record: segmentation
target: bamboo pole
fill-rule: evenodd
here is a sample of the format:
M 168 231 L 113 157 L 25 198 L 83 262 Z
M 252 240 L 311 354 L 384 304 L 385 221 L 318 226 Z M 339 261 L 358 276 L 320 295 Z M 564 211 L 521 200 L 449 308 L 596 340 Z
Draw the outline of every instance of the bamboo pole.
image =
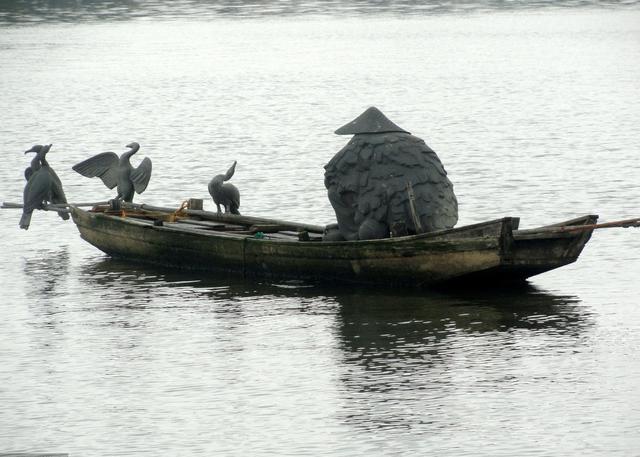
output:
M 581 226 L 567 226 L 559 227 L 564 231 L 569 232 L 574 231 L 595 229 L 608 228 L 619 228 L 640 227 L 640 218 L 630 218 L 632 219 L 627 219 L 597 224 L 589 224 Z
M 314 233 L 324 233 L 325 226 L 316 225 L 268 218 L 239 215 L 228 213 L 220 213 L 201 210 L 183 209 L 182 212 L 187 215 L 200 217 L 206 220 L 242 225 L 251 225 L 271 224 L 291 227 L 292 229 L 303 230 Z M 175 213 L 179 208 L 162 207 L 145 204 L 124 204 L 123 209 L 131 208 L 149 211 L 154 211 Z
M 139 204 L 122 202 L 122 209 L 130 209 L 148 211 L 154 211 L 168 213 L 176 213 L 176 210 L 187 215 L 200 217 L 206 220 L 242 225 L 248 225 L 273 224 L 291 227 L 292 229 L 303 230 L 314 233 L 324 233 L 325 226 L 258 217 L 246 216 L 227 213 L 219 213 L 202 210 L 183 209 L 179 211 L 179 208 L 163 207 L 146 204 Z M 42 209 L 48 211 L 68 211 L 68 206 L 83 207 L 93 207 L 97 206 L 108 205 L 108 201 L 101 202 L 78 203 L 56 204 L 47 204 Z M 24 204 L 8 202 L 3 202 L 0 208 L 7 209 L 22 209 Z
M 640 218 L 632 218 L 627 219 L 596 224 L 575 225 L 563 226 L 554 226 L 542 227 L 530 229 L 518 230 L 514 232 L 521 236 L 526 235 L 549 233 L 566 233 L 607 228 L 619 228 L 640 227 Z
M 101 205 L 105 205 L 109 202 L 91 202 L 93 203 L 85 202 L 80 203 L 54 204 L 49 204 L 45 205 L 43 209 L 50 211 L 60 211 L 60 209 L 65 209 L 70 206 L 83 207 L 91 207 Z M 3 202 L 0 209 L 22 209 L 24 205 L 20 203 L 7 202 Z
M 200 217 L 206 220 L 243 225 L 275 224 L 304 230 L 314 233 L 324 233 L 325 226 L 294 222 L 268 218 L 237 215 L 229 213 L 219 213 L 202 210 L 182 209 L 183 214 Z M 521 230 L 517 230 L 517 234 L 550 233 L 561 233 L 608 228 L 619 228 L 640 227 L 640 217 L 626 219 L 596 224 L 560 226 L 552 226 Z M 58 204 L 47 204 L 42 209 L 47 211 L 68 212 L 68 206 L 83 207 L 92 207 L 104 205 L 108 205 L 109 201 L 89 202 Z M 123 203 L 123 209 L 137 209 L 145 211 L 155 211 L 169 213 L 174 213 L 180 209 L 178 208 L 156 206 L 147 204 Z M 0 207 L 2 209 L 22 209 L 24 204 L 4 201 Z

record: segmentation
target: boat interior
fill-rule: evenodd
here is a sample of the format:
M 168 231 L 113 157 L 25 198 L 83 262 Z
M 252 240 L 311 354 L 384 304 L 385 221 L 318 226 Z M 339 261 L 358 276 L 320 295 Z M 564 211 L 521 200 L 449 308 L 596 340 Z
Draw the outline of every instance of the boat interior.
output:
M 94 206 L 90 211 L 118 217 L 124 217 L 141 224 L 164 227 L 194 233 L 222 233 L 261 239 L 295 241 L 322 241 L 322 233 L 319 228 L 301 227 L 293 223 L 283 223 L 269 220 L 257 221 L 252 218 L 234 217 L 234 222 L 206 220 L 217 217 L 216 213 L 201 211 L 201 215 L 196 214 L 192 211 L 187 212 L 182 208 L 173 212 L 146 209 L 138 207 L 118 209 L 112 209 L 107 205 Z

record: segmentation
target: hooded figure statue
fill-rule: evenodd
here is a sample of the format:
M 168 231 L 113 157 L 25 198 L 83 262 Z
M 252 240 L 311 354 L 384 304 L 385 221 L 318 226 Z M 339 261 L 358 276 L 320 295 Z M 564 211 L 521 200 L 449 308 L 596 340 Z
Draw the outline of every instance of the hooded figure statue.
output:
M 325 240 L 356 240 L 384 238 L 451 228 L 456 224 L 458 217 L 458 207 L 452 184 L 449 180 L 442 164 L 433 150 L 421 139 L 412 135 L 392 122 L 377 108 L 371 107 L 354 120 L 334 132 L 339 135 L 354 134 L 347 145 L 334 156 L 325 167 L 325 185 L 337 218 L 337 228 L 329 229 L 325 235 Z

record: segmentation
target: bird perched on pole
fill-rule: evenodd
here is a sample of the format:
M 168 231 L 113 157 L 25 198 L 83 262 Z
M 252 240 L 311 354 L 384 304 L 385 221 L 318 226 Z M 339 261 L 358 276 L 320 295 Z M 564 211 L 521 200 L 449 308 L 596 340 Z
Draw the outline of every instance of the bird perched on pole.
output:
M 209 192 L 215 204 L 216 204 L 218 213 L 221 213 L 221 205 L 225 208 L 225 213 L 230 212 L 233 214 L 240 214 L 239 210 L 240 202 L 240 194 L 238 189 L 232 184 L 226 183 L 234 174 L 237 162 L 236 160 L 225 174 L 216 175 L 210 182 L 208 186 Z
M 34 172 L 40 168 L 40 154 L 44 148 L 50 148 L 52 145 L 34 145 L 31 149 L 25 151 L 25 155 L 30 152 L 34 152 L 35 154 L 34 158 L 31 161 L 30 166 L 25 169 L 24 174 L 26 181 L 28 181 Z
M 137 142 L 133 142 L 125 146 L 131 150 L 125 152 L 119 157 L 113 152 L 105 152 L 92 157 L 81 162 L 73 166 L 73 170 L 86 177 L 99 177 L 109 189 L 117 188 L 117 192 L 116 200 L 123 200 L 127 202 L 133 202 L 134 191 L 140 195 L 146 188 L 150 179 L 152 168 L 151 160 L 147 157 L 144 158 L 138 167 L 133 167 L 130 162 L 130 158 L 140 150 L 140 146 Z
M 36 155 L 27 169 L 25 169 L 25 177 L 27 180 L 23 194 L 23 213 L 20 222 L 20 227 L 26 230 L 29 227 L 32 214 L 35 209 L 43 209 L 47 203 L 60 204 L 66 204 L 67 202 L 62 185 L 61 181 L 46 159 L 47 154 L 51 148 L 52 144 L 47 145 L 35 145 L 24 153 L 36 153 Z M 59 210 L 58 214 L 64 220 L 68 220 L 69 216 L 67 212 Z

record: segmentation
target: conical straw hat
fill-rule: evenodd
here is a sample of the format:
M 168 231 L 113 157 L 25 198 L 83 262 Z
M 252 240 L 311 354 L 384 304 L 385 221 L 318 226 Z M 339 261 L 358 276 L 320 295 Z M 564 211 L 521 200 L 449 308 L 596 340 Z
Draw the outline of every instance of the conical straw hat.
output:
M 379 110 L 375 107 L 370 107 L 354 120 L 346 124 L 335 131 L 335 134 L 341 135 L 373 133 L 379 133 L 398 132 L 409 133 L 391 121 Z

